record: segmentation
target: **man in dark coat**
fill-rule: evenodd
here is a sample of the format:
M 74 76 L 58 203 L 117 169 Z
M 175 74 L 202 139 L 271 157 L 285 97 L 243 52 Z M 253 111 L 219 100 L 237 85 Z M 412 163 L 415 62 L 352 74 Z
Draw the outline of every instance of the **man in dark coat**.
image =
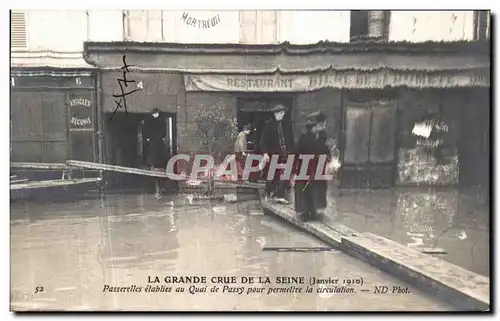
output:
M 166 123 L 164 118 L 160 117 L 159 111 L 156 107 L 144 121 L 143 131 L 145 143 L 145 159 L 148 166 L 152 169 L 159 168 L 164 169 L 168 160 L 167 157 L 167 148 L 165 143 L 166 129 Z
M 271 109 L 274 117 L 266 122 L 263 127 L 259 143 L 260 150 L 263 154 L 267 162 L 263 172 L 266 183 L 266 197 L 273 196 L 282 201 L 287 203 L 286 198 L 289 187 L 289 181 L 280 180 L 281 171 L 277 170 L 271 181 L 267 180 L 267 175 L 269 168 L 270 160 L 273 155 L 279 155 L 278 164 L 285 164 L 287 159 L 288 155 L 293 153 L 293 149 L 294 145 L 292 129 L 290 124 L 288 124 L 283 120 L 286 112 L 286 107 L 280 104 Z
M 148 166 L 152 170 L 160 169 L 165 170 L 168 161 L 167 148 L 165 142 L 166 130 L 167 132 L 165 119 L 161 117 L 158 109 L 155 107 L 144 121 L 143 126 L 143 131 L 145 144 L 144 148 L 145 154 L 145 159 Z M 155 191 L 156 189 L 155 197 L 160 199 L 160 183 L 158 179 L 155 180 Z
M 310 160 L 307 169 L 306 174 L 310 178 L 306 180 L 295 180 L 295 209 L 301 220 L 320 219 L 317 210 L 326 208 L 327 204 L 327 181 L 315 179 L 318 166 L 322 165 L 320 172 L 324 175 L 326 174 L 327 166 L 331 159 L 330 150 L 326 143 L 327 139 L 325 130 L 326 118 L 323 113 L 318 112 L 309 115 L 306 121 L 305 130 L 300 136 L 296 145 L 296 160 L 294 168 L 294 173 L 299 174 L 303 162 L 299 159 L 299 155 L 314 155 L 314 159 Z M 320 156 L 326 157 L 324 164 L 319 164 L 319 160 Z

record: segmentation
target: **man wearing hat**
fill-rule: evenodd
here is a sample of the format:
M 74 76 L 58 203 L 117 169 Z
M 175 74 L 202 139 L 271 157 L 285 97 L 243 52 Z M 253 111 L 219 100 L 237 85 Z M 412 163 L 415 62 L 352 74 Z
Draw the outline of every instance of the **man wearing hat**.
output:
M 144 154 L 147 165 L 151 170 L 162 169 L 164 170 L 168 161 L 167 148 L 165 141 L 166 131 L 166 122 L 164 118 L 160 116 L 160 111 L 155 107 L 143 122 L 143 131 L 145 143 Z M 159 182 L 157 179 L 155 186 L 156 192 L 155 197 L 160 198 L 160 191 Z
M 285 123 L 284 118 L 286 111 L 286 106 L 279 104 L 270 109 L 274 117 L 266 122 L 263 127 L 259 143 L 260 150 L 263 154 L 267 162 L 263 172 L 266 179 L 272 155 L 279 155 L 278 164 L 285 164 L 289 154 L 293 153 L 294 144 L 291 124 Z M 266 197 L 272 196 L 281 201 L 287 202 L 286 198 L 289 187 L 289 181 L 280 180 L 280 171 L 276 171 L 272 180 L 270 181 L 266 180 Z

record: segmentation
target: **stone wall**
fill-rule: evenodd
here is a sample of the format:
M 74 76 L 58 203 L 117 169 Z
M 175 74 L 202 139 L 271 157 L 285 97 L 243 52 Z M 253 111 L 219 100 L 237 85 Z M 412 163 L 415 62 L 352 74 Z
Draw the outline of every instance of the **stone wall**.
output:
M 164 112 L 175 113 L 178 105 L 178 100 L 182 98 L 184 89 L 183 76 L 177 73 L 155 72 L 144 72 L 132 71 L 126 74 L 127 80 L 133 80 L 137 83 L 128 83 L 127 87 L 123 86 L 126 92 L 142 87 L 143 89 L 126 96 L 128 112 L 150 112 L 151 108 L 156 108 Z M 103 71 L 101 76 L 102 100 L 102 112 L 113 112 L 116 107 L 116 103 L 120 98 L 113 97 L 114 94 L 121 94 L 120 87 L 118 83 L 118 79 L 123 79 L 123 73 L 115 71 Z M 117 111 L 124 112 L 123 108 Z

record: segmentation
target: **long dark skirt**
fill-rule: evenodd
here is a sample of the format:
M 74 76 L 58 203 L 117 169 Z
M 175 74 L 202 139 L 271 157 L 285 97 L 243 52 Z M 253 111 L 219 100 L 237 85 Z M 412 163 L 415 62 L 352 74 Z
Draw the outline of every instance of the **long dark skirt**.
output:
M 327 204 L 327 181 L 312 181 L 306 186 L 306 182 L 297 182 L 295 185 L 295 211 L 298 213 L 304 213 L 317 210 L 326 208 Z

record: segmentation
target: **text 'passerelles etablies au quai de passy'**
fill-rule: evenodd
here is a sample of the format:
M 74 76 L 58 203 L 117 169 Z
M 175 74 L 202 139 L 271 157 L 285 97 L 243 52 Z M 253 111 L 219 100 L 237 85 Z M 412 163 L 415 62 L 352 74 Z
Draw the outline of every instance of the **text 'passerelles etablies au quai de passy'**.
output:
M 406 286 L 379 284 L 365 284 L 363 277 L 329 277 L 323 278 L 298 276 L 195 276 L 149 276 L 140 284 L 117 285 L 107 284 L 103 285 L 102 293 L 187 293 L 192 295 L 201 294 L 228 294 L 241 295 L 262 294 L 266 295 L 281 294 L 307 294 L 311 293 L 324 294 L 354 294 L 362 292 L 370 292 L 376 294 L 409 294 L 410 290 Z

